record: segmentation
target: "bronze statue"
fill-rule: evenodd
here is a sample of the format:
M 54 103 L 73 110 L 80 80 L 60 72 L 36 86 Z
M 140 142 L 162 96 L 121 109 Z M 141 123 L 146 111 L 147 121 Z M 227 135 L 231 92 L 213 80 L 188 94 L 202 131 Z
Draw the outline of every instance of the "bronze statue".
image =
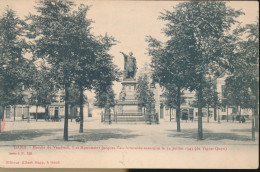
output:
M 135 77 L 135 76 L 137 69 L 136 64 L 136 60 L 134 56 L 133 58 L 133 53 L 131 52 L 130 51 L 129 55 L 124 54 L 126 53 L 121 52 L 119 53 L 123 54 L 124 58 L 124 79 L 134 79 Z

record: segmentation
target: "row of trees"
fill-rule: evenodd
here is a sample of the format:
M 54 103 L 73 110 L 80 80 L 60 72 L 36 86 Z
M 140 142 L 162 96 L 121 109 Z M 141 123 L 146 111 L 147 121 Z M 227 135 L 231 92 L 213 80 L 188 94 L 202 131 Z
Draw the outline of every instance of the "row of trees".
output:
M 0 84 L 0 103 L 1 109 L 0 114 L 1 122 L 3 119 L 4 111 L 4 107 L 8 105 L 13 105 L 23 103 L 23 93 L 22 88 L 24 82 L 31 83 L 32 74 L 30 71 L 34 66 L 31 61 L 25 58 L 24 54 L 29 51 L 29 47 L 25 40 L 24 34 L 25 34 L 24 30 L 25 22 L 16 17 L 14 11 L 7 9 L 3 14 L 0 20 Z
M 256 129 L 259 129 L 258 120 L 259 83 L 259 21 L 255 24 L 250 24 L 243 27 L 237 29 L 235 33 L 238 38 L 236 50 L 236 56 L 230 59 L 231 63 L 230 72 L 233 74 L 226 78 L 226 90 L 225 88 L 226 104 L 231 105 L 240 106 L 241 108 L 252 109 L 255 117 L 256 117 L 255 124 Z
M 16 17 L 14 11 L 10 9 L 5 10 L 0 22 L 1 50 L 1 62 L 0 66 L 1 73 L 0 104 L 2 108 L 7 105 L 24 103 L 16 100 L 24 101 L 23 90 L 23 86 L 31 90 L 35 105 L 46 105 L 50 103 L 52 98 L 54 86 L 59 88 L 65 91 L 65 109 L 64 132 L 64 140 L 68 141 L 68 118 L 69 104 L 77 103 L 80 107 L 80 132 L 83 132 L 83 116 L 84 90 L 89 90 L 93 89 L 98 93 L 106 93 L 107 89 L 117 77 L 119 72 L 116 67 L 112 62 L 113 57 L 108 52 L 116 42 L 114 38 L 107 35 L 103 36 L 96 36 L 91 33 L 91 26 L 92 20 L 85 18 L 89 10 L 89 6 L 81 5 L 75 10 L 76 6 L 73 1 L 51 0 L 40 0 L 35 8 L 38 14 L 29 14 L 24 21 Z M 71 95 L 69 94 L 77 94 L 80 96 Z M 3 112 L 1 116 L 3 119 Z
M 168 22 L 163 30 L 163 32 L 169 40 L 162 42 L 150 36 L 147 37 L 148 47 L 148 52 L 152 59 L 153 79 L 170 92 L 168 93 L 176 96 L 176 102 L 174 102 L 177 108 L 176 117 L 177 115 L 177 131 L 180 132 L 180 115 L 181 93 L 182 89 L 188 89 L 191 91 L 196 91 L 198 112 L 198 140 L 203 139 L 202 122 L 202 109 L 205 104 L 212 105 L 216 100 L 216 91 L 212 85 L 217 78 L 223 75 L 223 73 L 228 73 L 230 77 L 226 79 L 227 87 L 227 91 L 230 96 L 233 94 L 240 98 L 236 101 L 245 100 L 250 100 L 248 89 L 250 89 L 253 95 L 258 95 L 258 62 L 259 53 L 257 48 L 259 43 L 258 40 L 258 25 L 248 25 L 244 28 L 233 31 L 232 27 L 239 22 L 236 19 L 244 12 L 235 10 L 227 6 L 225 2 L 183 2 L 174 7 L 172 11 L 165 10 L 158 19 Z M 233 87 L 229 84 L 236 84 L 239 82 L 242 86 L 243 91 L 236 90 L 237 87 Z M 244 108 L 256 108 L 255 105 L 258 99 L 254 99 L 249 105 Z M 241 37 L 247 32 L 247 39 Z M 228 96 L 231 104 L 234 105 L 232 99 Z M 244 90 L 248 96 L 243 96 Z

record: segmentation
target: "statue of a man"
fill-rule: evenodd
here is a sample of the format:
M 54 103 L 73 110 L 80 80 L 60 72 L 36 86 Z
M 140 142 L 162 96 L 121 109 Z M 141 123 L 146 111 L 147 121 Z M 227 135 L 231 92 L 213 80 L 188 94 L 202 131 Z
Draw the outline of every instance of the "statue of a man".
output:
M 129 55 L 124 54 L 126 53 L 121 52 L 119 53 L 123 54 L 124 58 L 124 79 L 134 79 L 135 77 L 135 76 L 137 69 L 136 64 L 136 60 L 134 56 L 133 58 L 133 53 L 131 52 L 130 51 Z

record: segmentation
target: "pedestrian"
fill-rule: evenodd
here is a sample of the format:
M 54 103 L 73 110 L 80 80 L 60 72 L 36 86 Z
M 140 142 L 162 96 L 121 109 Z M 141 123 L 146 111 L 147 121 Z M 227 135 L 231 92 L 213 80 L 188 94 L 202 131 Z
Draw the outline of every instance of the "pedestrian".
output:
M 244 116 L 243 115 L 241 120 L 243 124 L 244 122 L 245 124 L 245 120 L 246 121 Z
M 79 123 L 80 122 L 80 118 L 81 117 L 77 116 L 75 121 L 77 122 L 75 123 Z

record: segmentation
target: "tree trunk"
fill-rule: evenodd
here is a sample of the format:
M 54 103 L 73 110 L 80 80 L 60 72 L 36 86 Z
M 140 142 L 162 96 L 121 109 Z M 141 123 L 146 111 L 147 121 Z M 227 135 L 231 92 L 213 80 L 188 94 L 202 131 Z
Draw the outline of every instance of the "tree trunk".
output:
M 207 108 L 208 112 L 207 115 L 207 123 L 209 123 L 209 117 L 210 113 L 209 108 L 209 104 L 207 104 Z
M 27 121 L 29 124 L 30 120 L 30 107 L 28 103 L 28 117 Z
M 146 119 L 147 120 L 146 114 L 145 110 L 146 111 L 144 106 L 144 116 Z M 146 120 L 146 122 L 147 122 L 147 121 Z
M 16 119 L 16 105 L 14 105 L 14 122 Z
M 83 113 L 83 103 L 84 105 L 83 98 L 83 94 L 84 96 L 83 92 L 83 88 L 84 87 L 80 86 L 80 126 L 79 133 L 83 133 L 83 123 L 84 119 L 82 118 L 84 118 Z
M 0 135 L 3 131 L 2 130 L 2 125 L 5 125 L 1 123 L 3 123 L 4 115 L 4 106 L 0 106 Z
M 38 119 L 38 105 L 36 105 L 36 123 Z
M 74 117 L 76 120 L 77 115 L 78 117 L 77 108 L 79 106 L 75 105 L 73 111 Z
M 105 116 L 109 116 L 108 117 L 109 122 L 108 120 L 110 126 L 111 122 L 111 118 L 110 107 L 110 101 L 109 103 L 110 98 L 108 93 L 106 93 L 106 98 L 105 111 Z
M 68 110 L 69 106 L 68 108 L 69 94 L 68 85 L 65 85 L 65 112 L 64 127 L 64 141 L 68 141 L 68 118 L 69 114 Z
M 237 121 L 237 119 L 240 121 L 240 116 L 239 119 L 237 117 L 241 114 L 240 113 L 239 106 L 237 104 L 237 109 L 236 116 L 234 120 Z
M 177 89 L 177 107 L 176 112 L 177 126 L 177 132 L 180 132 L 181 131 L 180 124 L 180 110 L 181 102 L 180 104 L 181 100 L 181 96 L 180 98 L 181 91 L 179 86 Z
M 175 108 L 175 121 L 177 124 L 177 108 Z M 180 111 L 180 113 L 181 113 L 181 112 Z
M 48 109 L 48 105 L 46 105 L 45 108 L 45 120 L 49 120 L 50 120 Z M 48 118 L 49 118 L 49 119 L 48 119 Z
M 252 141 L 255 141 L 255 122 L 254 124 L 255 120 L 255 109 L 252 109 L 252 113 L 253 111 L 252 116 Z
M 216 106 L 214 104 L 214 121 L 217 121 L 217 117 Z
M 227 122 L 229 122 L 229 120 L 228 117 L 229 119 L 228 112 L 228 106 L 226 106 L 227 112 Z
M 218 107 L 218 124 L 220 124 L 220 109 Z
M 255 117 L 255 130 L 258 131 L 259 131 L 259 91 L 257 91 L 255 105 L 256 103 L 255 107 L 256 105 L 255 111 L 255 115 L 254 113 Z
M 45 109 L 45 116 L 49 117 L 47 116 L 49 116 L 48 113 L 48 106 L 46 104 Z
M 203 139 L 203 135 L 202 120 L 202 90 L 201 86 L 200 86 L 197 91 L 198 91 L 198 140 L 202 140 Z
M 2 111 L 2 106 L 0 106 L 0 135 L 2 132 L 2 125 L 1 127 L 2 121 L 2 114 L 3 116 Z
M 255 130 L 258 131 L 259 131 L 259 120 L 258 107 L 259 109 L 258 105 L 256 105 L 255 114 L 254 113 L 255 117 Z

